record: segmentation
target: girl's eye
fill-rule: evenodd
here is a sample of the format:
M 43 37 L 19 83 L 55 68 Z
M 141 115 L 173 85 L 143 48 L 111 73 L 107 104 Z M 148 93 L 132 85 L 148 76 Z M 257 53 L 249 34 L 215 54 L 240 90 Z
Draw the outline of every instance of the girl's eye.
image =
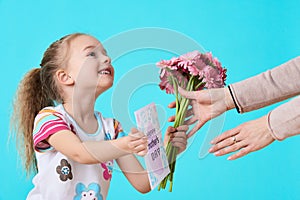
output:
M 94 52 L 90 52 L 90 54 L 89 52 L 87 56 L 91 56 L 95 57 L 96 55 L 96 53 Z

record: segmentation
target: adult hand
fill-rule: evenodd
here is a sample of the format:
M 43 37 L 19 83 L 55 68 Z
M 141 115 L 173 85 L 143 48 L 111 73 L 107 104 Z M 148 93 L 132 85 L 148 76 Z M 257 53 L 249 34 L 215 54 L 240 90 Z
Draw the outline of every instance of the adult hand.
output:
M 247 122 L 231 130 L 225 132 L 211 141 L 213 145 L 208 152 L 213 153 L 217 156 L 221 156 L 232 152 L 239 151 L 227 159 L 232 160 L 239 158 L 248 154 L 248 153 L 256 151 L 261 149 L 273 142 L 274 140 L 268 127 L 267 116 L 262 117 L 252 121 Z
M 164 141 L 165 147 L 168 141 L 170 141 L 171 142 L 173 146 L 178 147 L 178 154 L 179 154 L 185 150 L 187 145 L 187 137 L 186 132 L 187 132 L 189 128 L 187 125 L 183 125 L 176 128 L 169 126 L 167 130 L 165 136 Z
M 188 134 L 188 137 L 190 137 L 204 125 L 208 121 L 220 115 L 226 111 L 234 108 L 234 103 L 232 99 L 228 88 L 223 88 L 195 91 L 190 92 L 180 88 L 178 90 L 180 95 L 191 100 L 189 104 L 193 107 L 187 111 L 187 117 L 192 116 L 184 123 L 188 125 L 193 124 L 198 121 L 198 122 L 194 127 Z M 171 109 L 175 107 L 175 101 L 168 105 Z M 174 121 L 175 116 L 169 117 L 169 121 Z

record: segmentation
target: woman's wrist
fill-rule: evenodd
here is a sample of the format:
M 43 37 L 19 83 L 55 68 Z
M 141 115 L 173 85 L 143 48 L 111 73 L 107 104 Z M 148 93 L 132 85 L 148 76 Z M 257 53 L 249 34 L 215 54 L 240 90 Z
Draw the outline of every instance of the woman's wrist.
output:
M 224 90 L 225 94 L 225 98 L 226 110 L 230 110 L 236 107 L 234 100 L 230 91 L 230 88 L 229 87 L 225 87 Z

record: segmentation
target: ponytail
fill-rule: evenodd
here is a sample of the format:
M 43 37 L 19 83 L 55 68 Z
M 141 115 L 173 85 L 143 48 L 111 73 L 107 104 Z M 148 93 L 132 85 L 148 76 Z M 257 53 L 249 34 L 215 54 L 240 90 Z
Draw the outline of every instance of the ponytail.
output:
M 47 106 L 53 106 L 54 104 L 52 100 L 48 98 L 48 96 L 44 90 L 42 82 L 41 84 L 40 68 L 35 68 L 28 72 L 25 76 L 23 80 L 19 84 L 16 96 L 14 100 L 13 109 L 14 107 L 13 114 L 11 120 L 12 129 L 16 136 L 16 143 L 18 151 L 22 159 L 22 162 L 28 174 L 33 171 L 37 173 L 36 159 L 34 153 L 33 136 L 32 136 L 34 121 L 35 117 L 41 109 Z
M 16 136 L 16 141 L 17 147 L 27 173 L 32 171 L 37 172 L 37 165 L 34 153 L 33 135 L 32 135 L 35 117 L 42 108 L 49 106 L 54 106 L 54 102 L 63 103 L 62 92 L 54 77 L 57 70 L 64 65 L 68 50 L 70 41 L 76 37 L 84 34 L 76 33 L 65 36 L 59 40 L 56 41 L 49 46 L 45 52 L 41 64 L 40 63 L 41 68 L 35 68 L 28 72 L 20 83 L 14 102 L 14 107 L 13 114 L 11 118 L 12 131 Z

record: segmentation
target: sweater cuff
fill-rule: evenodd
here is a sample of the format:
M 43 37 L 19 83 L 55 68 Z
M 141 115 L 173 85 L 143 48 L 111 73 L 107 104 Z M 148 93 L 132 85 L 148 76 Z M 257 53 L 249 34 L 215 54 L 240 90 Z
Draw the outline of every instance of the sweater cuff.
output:
M 241 110 L 237 103 L 234 93 L 230 85 L 228 85 L 228 87 L 229 91 L 234 103 L 236 109 L 238 113 L 241 113 Z
M 279 139 L 279 138 L 275 133 L 272 127 L 271 128 L 270 119 L 270 115 L 272 111 L 268 113 L 267 118 L 268 128 L 270 132 L 272 137 L 273 137 L 273 139 L 281 141 L 282 140 L 284 139 Z
M 300 97 L 297 97 L 286 103 L 279 106 L 270 112 L 269 111 L 268 118 L 268 125 L 272 135 L 274 139 L 281 141 L 289 137 L 294 136 L 300 134 Z

